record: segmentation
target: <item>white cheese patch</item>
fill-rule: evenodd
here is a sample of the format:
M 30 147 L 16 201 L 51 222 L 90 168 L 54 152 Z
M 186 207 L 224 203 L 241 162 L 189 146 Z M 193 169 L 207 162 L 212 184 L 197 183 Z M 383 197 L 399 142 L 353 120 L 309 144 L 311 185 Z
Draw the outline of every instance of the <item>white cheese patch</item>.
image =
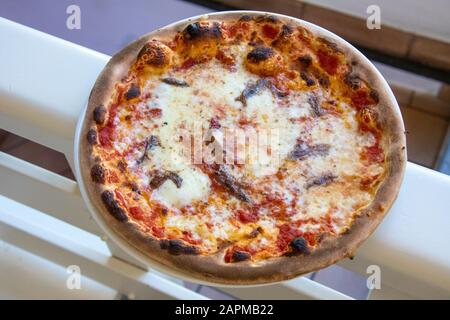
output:
M 300 231 L 314 231 L 320 226 L 313 222 L 331 214 L 335 220 L 332 224 L 335 232 L 342 232 L 350 222 L 355 212 L 373 199 L 373 195 L 358 188 L 358 177 L 369 172 L 374 175 L 383 173 L 384 167 L 376 164 L 366 167 L 360 160 L 360 154 L 365 147 L 374 145 L 374 136 L 359 132 L 355 111 L 348 105 L 340 105 L 345 113 L 341 116 L 326 114 L 319 118 L 313 113 L 310 101 L 312 94 L 323 100 L 320 90 L 312 91 L 292 92 L 286 97 L 277 97 L 266 87 L 246 99 L 246 105 L 236 99 L 248 85 L 256 82 L 259 78 L 241 67 L 244 47 L 234 46 L 230 50 L 237 58 L 237 69 L 232 71 L 225 68 L 216 60 L 192 67 L 189 71 L 171 71 L 166 74 L 148 80 L 146 87 L 150 94 L 149 99 L 136 107 L 143 111 L 157 108 L 161 110 L 161 117 L 147 116 L 137 121 L 130 128 L 121 120 L 126 116 L 126 112 L 119 112 L 115 120 L 118 126 L 119 138 L 114 144 L 114 148 L 121 153 L 137 142 L 142 142 L 151 135 L 157 136 L 160 144 L 147 152 L 145 158 L 142 148 L 137 148 L 128 153 L 125 159 L 138 184 L 146 186 L 151 182 L 152 173 L 159 170 L 175 172 L 183 180 L 179 189 L 171 180 L 167 180 L 152 193 L 151 200 L 157 200 L 170 208 L 165 221 L 165 227 L 188 231 L 193 239 L 202 239 L 204 248 L 214 251 L 221 240 L 232 241 L 247 237 L 255 228 L 252 224 L 240 224 L 236 219 L 236 211 L 245 206 L 233 196 L 221 200 L 212 192 L 210 179 L 195 163 L 191 163 L 191 154 L 186 153 L 186 134 L 202 128 L 208 131 L 211 119 L 215 118 L 221 124 L 211 132 L 217 143 L 222 146 L 226 130 L 234 130 L 236 135 L 244 133 L 245 139 L 237 139 L 239 146 L 245 149 L 243 153 L 244 165 L 229 168 L 233 175 L 254 189 L 252 196 L 259 200 L 268 195 L 283 199 L 291 221 L 310 220 L 300 227 Z M 258 224 L 265 232 L 251 243 L 252 249 L 275 245 L 280 223 L 269 208 L 261 208 Z M 308 156 L 298 160 L 287 159 L 298 141 L 311 145 L 324 144 L 329 146 L 328 154 Z M 334 175 L 336 179 L 332 186 L 310 186 L 311 181 L 326 174 Z M 160 82 L 160 78 L 167 76 L 186 81 L 189 87 L 179 87 Z M 182 214 L 180 208 L 202 202 L 202 214 Z M 275 176 L 281 168 L 288 170 L 282 180 Z M 245 140 L 256 136 L 256 141 Z M 356 182 L 350 181 L 353 176 Z
M 183 180 L 180 188 L 177 188 L 175 184 L 170 180 L 166 180 L 153 194 L 153 198 L 162 202 L 170 207 L 174 207 L 178 208 L 187 205 L 196 200 L 206 200 L 210 190 L 210 182 L 208 177 L 196 170 L 190 168 L 186 168 L 178 172 L 178 174 Z

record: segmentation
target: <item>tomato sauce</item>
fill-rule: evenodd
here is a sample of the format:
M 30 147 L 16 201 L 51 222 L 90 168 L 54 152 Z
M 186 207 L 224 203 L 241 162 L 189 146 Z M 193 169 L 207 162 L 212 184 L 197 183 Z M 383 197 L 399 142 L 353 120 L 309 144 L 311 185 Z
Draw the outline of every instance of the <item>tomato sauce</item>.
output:
M 232 66 L 236 63 L 235 62 L 233 58 L 233 57 L 226 55 L 222 50 L 218 50 L 216 54 L 216 59 L 220 61 L 223 64 L 227 66 Z
M 220 129 L 221 127 L 221 125 L 218 118 L 215 117 L 210 120 L 210 128 L 213 129 Z
M 154 236 L 158 238 L 163 238 L 165 235 L 165 229 L 162 227 L 153 226 L 151 229 Z
M 351 95 L 351 103 L 355 108 L 359 110 L 366 106 L 373 105 L 374 103 L 373 99 L 371 98 L 366 90 L 358 90 Z
M 228 37 L 233 38 L 235 38 L 238 33 L 238 32 L 248 30 L 250 25 L 246 22 L 239 22 L 229 26 L 225 24 L 223 25 L 222 26 L 223 29 Z
M 143 219 L 145 216 L 145 214 L 143 210 L 138 206 L 134 206 L 129 208 L 129 212 L 132 217 L 133 218 L 137 220 L 143 220 Z
M 189 69 L 199 63 L 195 60 L 191 58 L 188 58 L 188 59 L 184 61 L 182 65 L 177 69 L 181 70 L 185 70 Z
M 100 144 L 104 147 L 111 147 L 112 145 L 112 137 L 115 129 L 109 126 L 106 126 L 99 130 L 98 137 Z
M 233 251 L 230 249 L 228 249 L 225 254 L 224 259 L 224 260 L 226 263 L 230 263 L 232 259 Z
M 277 240 L 277 246 L 279 250 L 284 251 L 296 237 L 303 237 L 307 241 L 310 246 L 315 246 L 317 243 L 317 234 L 312 232 L 303 232 L 299 230 L 295 226 L 291 224 L 285 223 L 279 227 L 279 234 Z
M 373 163 L 380 163 L 384 161 L 384 153 L 382 147 L 381 149 L 378 143 L 375 144 L 369 147 L 365 147 L 364 151 L 363 152 L 363 159 L 365 159 Z
M 279 228 L 279 234 L 277 240 L 277 247 L 281 250 L 285 250 L 292 240 L 301 235 L 301 232 L 296 228 L 290 224 L 287 223 L 282 225 Z
M 264 36 L 270 39 L 275 39 L 276 37 L 279 33 L 279 29 L 267 24 L 266 24 L 262 27 L 262 31 L 264 35 Z
M 112 104 L 109 110 L 109 114 L 107 122 L 105 126 L 99 130 L 99 134 L 98 135 L 100 144 L 104 147 L 111 147 L 112 145 L 112 141 L 114 138 L 115 129 L 114 120 L 115 116 L 116 118 L 118 107 L 120 106 L 117 104 Z
M 338 57 L 327 52 L 322 50 L 319 50 L 317 54 L 319 61 L 320 66 L 329 74 L 332 75 L 336 74 L 338 66 L 339 66 L 339 61 Z
M 238 209 L 236 212 L 239 220 L 243 223 L 249 223 L 258 221 L 259 217 L 258 211 L 256 210 L 248 210 Z
M 162 116 L 162 110 L 158 108 L 154 108 L 149 110 L 149 115 L 154 118 L 158 118 Z
M 122 193 L 121 193 L 117 188 L 114 192 L 116 198 L 119 203 L 122 207 L 127 208 L 127 203 Z
M 118 176 L 116 172 L 112 170 L 108 170 L 108 183 L 118 183 L 120 181 Z
M 202 240 L 200 239 L 193 239 L 192 234 L 190 231 L 184 231 L 183 230 L 181 239 L 188 243 L 195 245 L 198 245 L 202 243 Z

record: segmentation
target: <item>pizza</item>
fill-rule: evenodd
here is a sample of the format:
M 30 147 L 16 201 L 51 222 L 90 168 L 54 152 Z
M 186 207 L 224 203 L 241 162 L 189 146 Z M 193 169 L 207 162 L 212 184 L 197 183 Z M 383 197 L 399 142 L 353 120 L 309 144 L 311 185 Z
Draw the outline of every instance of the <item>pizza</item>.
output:
M 164 28 L 140 38 L 112 57 L 92 90 L 84 120 L 80 147 L 81 179 L 98 216 L 120 239 L 157 264 L 191 279 L 221 284 L 258 284 L 284 280 L 325 267 L 340 259 L 353 256 L 357 248 L 376 228 L 396 198 L 402 178 L 406 160 L 404 127 L 397 104 L 384 80 L 369 62 L 349 44 L 328 32 L 300 20 L 278 15 L 254 13 L 224 13 L 201 17 Z

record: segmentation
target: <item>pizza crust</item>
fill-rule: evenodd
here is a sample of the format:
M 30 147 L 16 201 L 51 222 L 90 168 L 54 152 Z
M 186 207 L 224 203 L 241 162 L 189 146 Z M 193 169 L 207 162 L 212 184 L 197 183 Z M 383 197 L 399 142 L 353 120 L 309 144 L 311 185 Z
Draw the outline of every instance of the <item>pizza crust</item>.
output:
M 103 184 L 91 182 L 91 167 L 98 163 L 92 152 L 92 132 L 88 135 L 89 131 L 96 126 L 93 113 L 98 106 L 109 104 L 115 83 L 125 76 L 146 42 L 154 38 L 163 39 L 172 35 L 174 31 L 180 31 L 191 21 L 178 24 L 148 34 L 135 41 L 113 56 L 99 76 L 91 92 L 80 135 L 79 158 L 81 183 L 86 188 L 88 199 L 96 210 L 93 214 L 126 243 L 137 249 L 140 253 L 163 268 L 169 268 L 188 278 L 210 283 L 230 285 L 249 285 L 269 283 L 285 280 L 323 268 L 341 259 L 354 256 L 358 247 L 376 228 L 392 205 L 398 193 L 401 184 L 406 163 L 406 146 L 404 125 L 397 105 L 385 82 L 372 65 L 368 65 L 365 58 L 347 43 L 302 21 L 284 16 L 276 15 L 277 18 L 294 25 L 302 25 L 315 34 L 325 37 L 343 51 L 349 61 L 353 61 L 353 71 L 369 83 L 379 94 L 379 101 L 377 111 L 379 119 L 388 130 L 383 132 L 382 142 L 385 147 L 388 166 L 387 174 L 379 188 L 374 200 L 369 207 L 363 209 L 347 232 L 336 237 L 326 236 L 311 253 L 292 256 L 284 256 L 258 262 L 246 261 L 226 264 L 223 259 L 225 248 L 212 255 L 201 255 L 190 252 L 184 254 L 182 249 L 176 251 L 176 255 L 161 247 L 161 241 L 142 233 L 132 221 L 119 221 L 110 214 L 101 199 L 101 193 L 106 190 Z M 212 15 L 211 20 L 237 19 L 243 15 L 242 11 Z M 268 14 L 250 13 L 267 18 Z M 195 20 L 209 19 L 200 17 Z M 163 247 L 167 247 L 167 243 L 163 243 Z

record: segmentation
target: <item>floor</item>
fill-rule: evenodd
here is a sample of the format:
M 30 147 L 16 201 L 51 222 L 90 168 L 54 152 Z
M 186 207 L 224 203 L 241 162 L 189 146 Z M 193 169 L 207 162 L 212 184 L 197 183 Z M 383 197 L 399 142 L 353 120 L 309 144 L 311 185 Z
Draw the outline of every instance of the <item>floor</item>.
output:
M 70 30 L 65 27 L 66 7 L 74 1 L 63 0 L 56 2 L 52 0 L 29 1 L 21 0 L 1 0 L 0 11 L 2 16 L 65 39 L 111 55 L 127 43 L 148 31 L 182 18 L 208 12 L 209 9 L 183 1 L 175 0 L 159 0 L 155 1 L 137 0 L 125 8 L 123 1 L 112 0 L 107 2 L 103 0 L 92 1 L 86 0 L 78 0 L 77 4 L 81 7 L 82 19 L 81 30 Z M 402 110 L 409 133 L 410 160 L 433 168 L 448 130 L 448 122 L 440 117 L 405 105 Z M 0 129 L 0 150 L 74 180 L 73 174 L 63 154 Z M 310 276 L 312 279 L 336 289 L 356 298 L 365 298 L 368 292 L 365 278 L 338 266 L 332 266 Z M 390 80 L 430 92 L 438 91 L 438 86 L 433 80 L 425 79 L 378 63 L 379 70 Z M 211 298 L 232 299 L 234 298 L 214 288 L 187 283 L 186 286 Z M 124 22 L 121 14 L 126 8 L 128 16 L 134 17 Z M 402 92 L 396 92 L 399 99 Z M 101 20 L 97 17 L 101 11 Z M 25 5 L 29 10 L 22 10 Z M 94 293 L 88 297 L 96 297 Z M 127 28 L 122 27 L 126 23 Z

